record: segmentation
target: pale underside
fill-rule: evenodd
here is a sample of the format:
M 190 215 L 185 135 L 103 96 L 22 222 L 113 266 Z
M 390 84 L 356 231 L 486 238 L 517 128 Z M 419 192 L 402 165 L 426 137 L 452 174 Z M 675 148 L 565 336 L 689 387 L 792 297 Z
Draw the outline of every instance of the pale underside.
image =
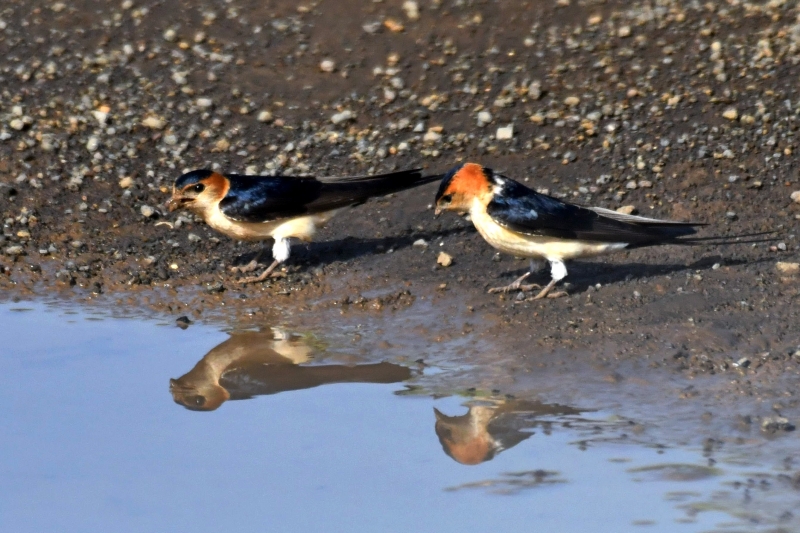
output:
M 218 205 L 208 207 L 204 214 L 204 218 L 207 224 L 214 229 L 230 237 L 240 240 L 257 241 L 272 238 L 278 240 L 293 238 L 305 241 L 311 241 L 318 227 L 323 226 L 340 210 L 334 210 L 322 213 L 264 222 L 244 222 L 233 220 L 221 212 Z
M 545 236 L 538 236 L 523 234 L 504 227 L 499 224 L 491 218 L 483 205 L 476 201 L 473 205 L 470 214 L 473 223 L 478 231 L 488 243 L 499 250 L 513 255 L 559 262 L 572 259 L 596 256 L 624 249 L 628 243 L 621 242 L 615 243 L 568 240 Z
M 295 238 L 307 242 L 311 241 L 318 228 L 325 225 L 340 209 L 336 209 L 326 212 L 263 222 L 244 222 L 231 219 L 220 210 L 218 202 L 212 203 L 197 203 L 192 210 L 201 215 L 209 226 L 231 238 L 248 241 L 260 241 L 272 238 L 274 242 L 272 251 L 276 264 L 286 261 L 290 254 L 290 247 L 289 238 Z

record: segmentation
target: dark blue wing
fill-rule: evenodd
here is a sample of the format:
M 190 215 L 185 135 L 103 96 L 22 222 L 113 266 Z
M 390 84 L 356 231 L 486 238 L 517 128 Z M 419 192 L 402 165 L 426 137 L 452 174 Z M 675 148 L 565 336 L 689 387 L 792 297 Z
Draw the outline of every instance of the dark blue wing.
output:
M 418 169 L 413 169 L 372 176 L 325 178 L 281 176 L 252 176 L 229 174 L 230 188 L 227 195 L 220 201 L 220 210 L 229 218 L 245 222 L 262 222 L 323 212 L 364 202 L 369 198 L 397 192 L 441 179 L 440 175 L 422 176 Z
M 645 221 L 627 222 L 604 216 L 590 209 L 563 202 L 555 198 L 538 193 L 508 178 L 502 178 L 502 192 L 495 195 L 487 207 L 487 212 L 498 224 L 524 234 L 593 242 L 621 242 L 639 246 L 667 241 L 680 236 L 696 233 L 691 224 L 672 223 L 664 221 Z
M 319 198 L 323 184 L 314 178 L 306 177 L 226 175 L 230 182 L 230 188 L 227 195 L 220 201 L 220 210 L 229 218 L 245 222 L 263 222 L 306 214 L 310 204 Z

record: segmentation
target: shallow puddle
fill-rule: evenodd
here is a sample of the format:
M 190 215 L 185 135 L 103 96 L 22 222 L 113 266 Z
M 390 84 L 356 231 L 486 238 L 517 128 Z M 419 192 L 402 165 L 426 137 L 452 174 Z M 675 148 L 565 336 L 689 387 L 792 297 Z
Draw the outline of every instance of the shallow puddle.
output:
M 579 407 L 556 403 L 518 385 L 511 396 L 494 392 L 485 383 L 467 388 L 460 368 L 425 364 L 398 349 L 354 350 L 345 324 L 308 332 L 268 324 L 257 331 L 226 331 L 198 323 L 181 330 L 173 321 L 116 317 L 107 313 L 21 302 L 0 305 L 0 362 L 0 400 L 5 405 L 0 450 L 0 530 L 17 532 L 68 531 L 317 531 L 321 532 L 396 531 L 731 531 L 797 527 L 797 481 L 775 455 L 762 457 L 747 448 L 726 447 L 724 456 L 690 443 L 649 438 L 636 429 L 663 418 L 632 420 L 584 396 Z M 794 448 L 793 435 L 783 450 Z M 369 337 L 369 328 L 354 328 Z

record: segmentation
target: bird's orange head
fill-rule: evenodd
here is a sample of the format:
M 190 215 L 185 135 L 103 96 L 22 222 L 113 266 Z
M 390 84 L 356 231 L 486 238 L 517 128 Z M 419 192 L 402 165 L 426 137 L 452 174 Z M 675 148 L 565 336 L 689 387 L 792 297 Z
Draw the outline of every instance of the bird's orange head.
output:
M 487 169 L 476 163 L 465 163 L 450 170 L 443 178 L 435 200 L 435 214 L 439 215 L 442 211 L 452 211 L 465 212 L 469 211 L 475 199 L 490 198 L 492 193 L 491 169 Z
M 499 450 L 488 431 L 487 427 L 489 420 L 477 420 L 472 409 L 466 414 L 458 416 L 448 416 L 434 408 L 436 418 L 435 431 L 445 453 L 457 462 L 466 465 L 476 465 L 492 459 Z
M 194 376 L 190 376 L 191 373 L 176 379 L 170 379 L 170 391 L 174 401 L 190 410 L 199 411 L 211 411 L 216 410 L 219 406 L 230 398 L 229 392 L 216 382 L 208 380 L 199 380 Z
M 224 175 L 205 169 L 192 171 L 184 174 L 177 179 L 173 187 L 172 197 L 167 201 L 166 206 L 171 212 L 177 209 L 187 209 L 201 215 L 206 209 L 215 205 L 226 195 L 230 186 L 229 181 Z

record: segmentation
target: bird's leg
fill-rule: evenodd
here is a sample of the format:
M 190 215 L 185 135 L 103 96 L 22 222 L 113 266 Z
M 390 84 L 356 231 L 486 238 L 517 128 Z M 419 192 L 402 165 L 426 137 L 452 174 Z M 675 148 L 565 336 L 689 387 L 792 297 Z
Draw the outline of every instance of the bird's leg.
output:
M 258 276 L 249 277 L 241 279 L 239 283 L 254 283 L 263 281 L 267 279 L 279 265 L 288 259 L 290 252 L 290 244 L 287 238 L 279 237 L 275 237 L 275 241 L 272 250 L 274 261 L 267 269 Z
M 542 287 L 537 284 L 532 284 L 522 285 L 522 282 L 534 272 L 537 271 L 538 263 L 531 258 L 529 271 L 522 275 L 509 285 L 502 287 L 498 287 L 489 289 L 488 293 L 507 293 L 515 290 L 519 290 L 525 292 L 535 289 Z
M 544 264 L 541 262 L 534 259 L 530 259 L 529 268 L 529 273 L 536 273 L 542 270 Z M 533 290 L 542 288 L 540 284 L 532 283 L 534 284 L 520 285 L 519 288 L 520 292 L 525 292 Z
M 522 281 L 531 275 L 531 272 L 527 272 L 508 285 L 500 287 L 489 288 L 488 294 L 499 293 L 507 293 L 512 291 L 519 290 L 525 291 L 540 287 L 540 286 L 535 284 L 527 285 L 522 285 Z
M 564 278 L 567 274 L 566 268 L 563 262 L 559 260 L 551 260 L 551 273 L 552 279 L 538 294 L 530 299 L 535 300 L 546 298 L 557 298 L 569 295 L 563 291 L 559 291 L 551 294 L 550 292 L 556 284 Z
M 281 263 L 277 260 L 274 260 L 272 264 L 263 272 L 258 276 L 253 276 L 240 279 L 238 282 L 244 284 L 261 282 L 267 279 L 273 272 Z
M 257 269 L 260 263 L 260 259 L 263 254 L 263 248 L 258 251 L 258 252 L 254 258 L 248 264 L 240 266 L 235 266 L 231 268 L 232 272 L 244 273 L 251 272 Z

